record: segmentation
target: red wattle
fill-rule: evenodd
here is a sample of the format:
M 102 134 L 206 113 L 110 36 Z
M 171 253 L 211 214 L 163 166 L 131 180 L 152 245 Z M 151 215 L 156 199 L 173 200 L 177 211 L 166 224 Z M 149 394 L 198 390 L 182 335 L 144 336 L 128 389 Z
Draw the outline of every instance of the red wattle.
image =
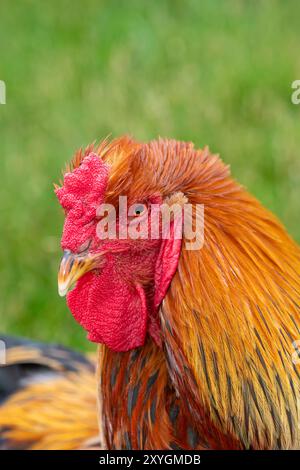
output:
M 99 275 L 90 272 L 83 276 L 79 281 L 75 289 L 68 294 L 67 299 L 68 305 L 74 317 L 88 332 L 88 339 L 94 342 L 100 343 L 104 343 L 113 350 L 118 351 L 126 351 L 140 346 L 144 344 L 147 330 L 147 309 L 145 295 L 143 288 L 138 285 L 131 285 L 119 279 L 117 275 L 112 274 L 112 267 L 108 264 Z

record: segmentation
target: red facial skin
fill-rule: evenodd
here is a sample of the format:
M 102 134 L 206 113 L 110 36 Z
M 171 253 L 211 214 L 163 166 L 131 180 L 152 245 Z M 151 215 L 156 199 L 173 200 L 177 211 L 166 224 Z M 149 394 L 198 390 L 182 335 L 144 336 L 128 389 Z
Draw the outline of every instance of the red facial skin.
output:
M 84 274 L 72 291 L 67 294 L 67 303 L 74 317 L 88 332 L 88 339 L 94 342 L 103 343 L 115 351 L 126 351 L 143 345 L 148 331 L 157 343 L 161 344 L 158 310 L 177 267 L 182 240 L 99 240 L 96 231 L 97 223 L 96 210 L 104 200 L 109 174 L 109 167 L 102 162 L 98 155 L 90 154 L 83 161 L 81 165 L 72 172 L 65 175 L 63 187 L 56 190 L 57 197 L 66 211 L 66 216 L 61 244 L 62 248 L 76 253 L 90 241 L 89 250 L 90 254 L 103 253 L 99 258 L 99 269 Z

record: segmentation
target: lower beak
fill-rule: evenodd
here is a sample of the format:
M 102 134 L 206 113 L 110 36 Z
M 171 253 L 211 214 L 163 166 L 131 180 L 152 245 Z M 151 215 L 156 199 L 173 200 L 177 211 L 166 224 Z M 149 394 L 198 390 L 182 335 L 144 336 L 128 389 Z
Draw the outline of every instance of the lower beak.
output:
M 88 254 L 81 255 L 72 253 L 70 250 L 65 250 L 61 261 L 59 270 L 58 275 L 58 291 L 60 296 L 65 296 L 75 285 L 78 280 L 86 273 L 90 271 L 96 267 L 95 260 L 95 256 Z

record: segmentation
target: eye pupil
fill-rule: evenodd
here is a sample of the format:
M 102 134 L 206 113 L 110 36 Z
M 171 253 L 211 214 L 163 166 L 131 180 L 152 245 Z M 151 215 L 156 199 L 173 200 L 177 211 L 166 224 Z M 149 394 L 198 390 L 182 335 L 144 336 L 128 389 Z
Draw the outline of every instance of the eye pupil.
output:
M 143 205 L 140 205 L 136 206 L 135 210 L 135 214 L 137 215 L 141 215 L 142 212 L 143 214 L 144 209 Z

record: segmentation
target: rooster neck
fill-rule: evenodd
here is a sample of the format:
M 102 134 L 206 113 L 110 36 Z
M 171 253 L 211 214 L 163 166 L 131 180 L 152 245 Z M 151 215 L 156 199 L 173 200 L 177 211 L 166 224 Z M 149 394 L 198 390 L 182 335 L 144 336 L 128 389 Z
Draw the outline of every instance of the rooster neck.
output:
M 204 430 L 203 423 L 210 419 L 222 435 L 230 434 L 245 448 L 300 448 L 299 426 L 300 406 L 300 369 L 293 362 L 293 342 L 300 340 L 300 250 L 287 234 L 276 218 L 243 190 L 239 190 L 231 201 L 219 201 L 217 206 L 207 206 L 205 210 L 205 241 L 202 250 L 195 252 L 182 251 L 178 269 L 160 311 L 161 320 L 167 355 L 169 372 L 177 392 L 186 399 L 190 408 L 187 412 L 200 433 Z
M 144 347 L 122 353 L 114 352 L 104 346 L 100 346 L 99 373 L 102 415 L 101 421 L 108 449 L 137 449 L 154 448 L 158 446 L 165 447 L 171 440 L 168 418 L 166 408 L 166 398 L 167 376 L 164 358 L 162 353 L 150 339 Z
M 99 394 L 101 398 L 100 409 L 100 427 L 103 431 L 105 443 L 108 449 L 201 449 L 211 447 L 206 439 L 201 439 L 186 416 L 182 398 L 177 395 L 169 377 L 164 351 L 156 346 L 150 337 L 143 347 L 126 353 L 116 353 L 103 346 L 99 346 Z

